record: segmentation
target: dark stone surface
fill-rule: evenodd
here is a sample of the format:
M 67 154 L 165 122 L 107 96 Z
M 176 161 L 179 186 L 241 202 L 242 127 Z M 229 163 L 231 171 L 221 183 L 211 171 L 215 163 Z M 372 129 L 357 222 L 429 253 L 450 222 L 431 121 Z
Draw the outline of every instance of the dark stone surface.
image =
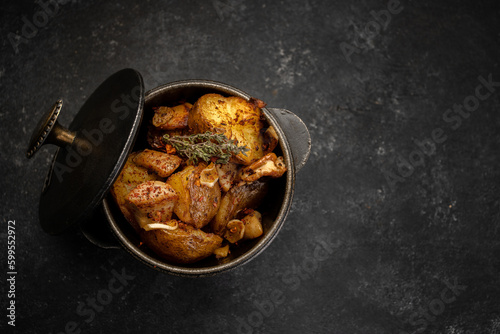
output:
M 276 2 L 229 0 L 200 2 L 188 1 L 62 1 L 55 15 L 42 14 L 41 5 L 30 1 L 1 2 L 0 124 L 1 208 L 2 225 L 0 236 L 2 332 L 43 333 L 77 332 L 88 333 L 370 333 L 497 333 L 500 329 L 500 231 L 499 227 L 500 83 L 487 89 L 480 78 L 500 82 L 500 5 L 498 1 L 403 1 L 393 9 L 391 1 L 298 1 Z M 38 222 L 38 201 L 43 181 L 55 148 L 44 148 L 31 161 L 25 158 L 26 146 L 40 115 L 60 97 L 65 101 L 61 124 L 68 124 L 84 101 L 105 78 L 127 66 L 142 72 L 147 90 L 170 81 L 193 78 L 212 79 L 233 85 L 267 102 L 269 106 L 290 109 L 309 126 L 313 145 L 309 162 L 298 175 L 293 206 L 283 230 L 267 250 L 247 265 L 215 277 L 191 279 L 169 276 L 145 267 L 122 250 L 103 250 L 91 244 L 76 229 L 56 238 L 43 233 Z M 10 219 L 16 221 L 16 328 L 8 326 L 7 224 Z M 112 278 L 122 271 L 130 278 L 122 285 Z M 390 9 L 394 14 L 378 16 L 388 25 L 377 24 L 374 15 Z M 470 113 L 452 111 L 454 106 L 469 103 Z M 24 36 L 16 50 L 16 35 Z M 34 20 L 41 27 L 29 29 Z

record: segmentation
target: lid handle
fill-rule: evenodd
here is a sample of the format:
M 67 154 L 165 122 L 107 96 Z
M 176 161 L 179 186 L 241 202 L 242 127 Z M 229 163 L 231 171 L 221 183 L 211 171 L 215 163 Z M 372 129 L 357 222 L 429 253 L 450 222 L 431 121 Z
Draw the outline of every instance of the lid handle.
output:
M 278 120 L 280 126 L 285 133 L 285 135 L 289 143 L 291 150 L 294 164 L 297 172 L 305 165 L 309 157 L 311 149 L 311 137 L 307 127 L 301 119 L 296 115 L 288 110 L 276 108 L 267 108 Z
M 51 109 L 43 115 L 35 129 L 31 138 L 26 154 L 27 158 L 31 158 L 44 144 L 52 144 L 63 147 L 69 144 L 70 145 L 75 141 L 75 134 L 59 124 L 57 120 L 62 108 L 63 102 L 62 100 L 58 100 Z

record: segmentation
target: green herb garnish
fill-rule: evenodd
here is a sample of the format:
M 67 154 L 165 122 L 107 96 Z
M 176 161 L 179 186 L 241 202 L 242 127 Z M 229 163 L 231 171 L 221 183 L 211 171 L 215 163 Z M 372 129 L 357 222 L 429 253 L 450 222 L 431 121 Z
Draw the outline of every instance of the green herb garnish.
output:
M 231 156 L 241 153 L 246 156 L 246 152 L 250 150 L 245 146 L 238 146 L 235 140 L 228 139 L 224 134 L 218 133 L 213 133 L 208 131 L 202 134 L 196 134 L 185 136 L 172 136 L 165 134 L 162 139 L 164 143 L 170 145 L 175 148 L 176 152 L 180 155 L 188 158 L 188 163 L 193 164 L 197 164 L 200 159 L 206 162 L 215 161 L 215 163 L 219 163 L 224 164 L 228 163 Z

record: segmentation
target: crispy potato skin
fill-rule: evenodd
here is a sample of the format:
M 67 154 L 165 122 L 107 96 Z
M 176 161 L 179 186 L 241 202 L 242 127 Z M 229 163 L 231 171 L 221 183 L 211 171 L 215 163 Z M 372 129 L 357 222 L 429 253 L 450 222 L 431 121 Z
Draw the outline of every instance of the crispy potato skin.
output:
M 203 259 L 211 255 L 218 248 L 222 245 L 223 239 L 219 236 L 212 233 L 207 233 L 188 224 L 180 223 L 177 229 L 173 230 L 162 229 L 149 231 L 141 230 L 139 234 L 144 243 L 154 252 L 170 262 L 177 263 L 192 263 Z
M 137 232 L 140 228 L 134 217 L 134 213 L 130 211 L 127 201 L 127 197 L 130 192 L 140 184 L 147 181 L 153 181 L 162 180 L 159 176 L 145 168 L 136 165 L 133 161 L 137 154 L 136 152 L 130 154 L 124 166 L 117 179 L 111 188 L 111 193 L 123 214 Z
M 192 201 L 190 208 L 190 212 L 194 222 L 194 226 L 200 228 L 208 224 L 217 213 L 221 199 L 221 192 L 218 182 L 211 187 L 205 186 L 200 184 L 200 178 L 201 172 L 208 166 L 204 163 L 201 163 L 196 167 L 195 172 L 191 175 L 188 186 Z
M 207 131 L 220 133 L 224 133 L 228 139 L 236 140 L 239 146 L 247 146 L 248 150 L 245 155 L 241 153 L 232 158 L 233 162 L 248 165 L 254 161 L 259 159 L 265 154 L 264 149 L 268 144 L 265 140 L 262 129 L 264 128 L 265 124 L 262 112 L 257 104 L 249 102 L 242 98 L 233 96 L 229 97 L 224 97 L 218 94 L 206 94 L 198 99 L 190 113 L 188 121 L 188 127 L 194 133 L 203 133 Z
M 166 182 L 168 184 L 175 190 L 178 195 L 178 200 L 174 208 L 174 212 L 181 221 L 186 222 L 190 222 L 193 220 L 191 216 L 189 207 L 191 202 L 191 197 L 188 188 L 189 179 L 191 174 L 194 172 L 195 168 L 194 166 L 186 166 L 185 168 L 171 175 Z
M 188 103 L 185 103 L 171 108 L 163 106 L 158 108 L 154 110 L 155 113 L 152 120 L 152 123 L 156 128 L 164 130 L 169 130 L 182 129 L 187 127 L 188 121 L 189 113 L 192 107 L 192 105 Z
M 154 172 L 163 178 L 170 176 L 180 165 L 182 163 L 182 159 L 178 156 L 157 151 L 148 149 L 145 150 L 137 154 L 133 160 L 135 164 L 148 169 Z
M 132 213 L 134 213 L 135 219 L 142 228 L 149 223 L 161 223 L 171 219 L 175 203 L 177 202 L 178 196 L 174 189 L 166 183 L 159 181 L 147 181 L 140 184 L 129 193 L 126 199 L 129 208 Z
M 243 184 L 233 186 L 223 197 L 221 201 L 220 207 L 211 223 L 211 227 L 213 232 L 219 235 L 223 235 L 225 229 L 228 222 L 234 218 L 237 214 L 240 211 L 247 208 L 252 209 L 256 208 L 261 202 L 268 190 L 268 183 L 259 180 L 251 183 L 241 183 Z
M 201 228 L 208 224 L 216 214 L 221 200 L 221 193 L 219 184 L 217 183 L 212 187 L 205 186 L 200 184 L 200 175 L 202 170 L 208 166 L 204 163 L 201 163 L 197 166 L 188 166 L 181 171 L 174 174 L 167 180 L 167 184 L 172 186 L 179 196 L 177 203 L 174 209 L 175 214 L 184 222 L 192 225 L 197 228 Z

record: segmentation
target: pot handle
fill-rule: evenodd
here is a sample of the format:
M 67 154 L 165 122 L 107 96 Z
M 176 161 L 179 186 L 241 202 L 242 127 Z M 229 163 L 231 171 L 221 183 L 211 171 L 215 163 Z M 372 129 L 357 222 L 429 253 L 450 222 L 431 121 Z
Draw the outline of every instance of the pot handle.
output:
M 311 149 L 311 137 L 306 125 L 304 123 L 298 116 L 288 110 L 276 108 L 267 108 L 277 119 L 279 124 L 284 132 L 289 143 L 292 154 L 296 172 L 298 172 L 306 163 L 309 157 Z
M 107 219 L 106 219 L 102 205 L 99 205 L 94 211 L 89 218 L 80 224 L 80 230 L 85 237 L 93 244 L 101 248 L 106 249 L 120 249 L 121 247 L 118 241 L 111 231 Z

